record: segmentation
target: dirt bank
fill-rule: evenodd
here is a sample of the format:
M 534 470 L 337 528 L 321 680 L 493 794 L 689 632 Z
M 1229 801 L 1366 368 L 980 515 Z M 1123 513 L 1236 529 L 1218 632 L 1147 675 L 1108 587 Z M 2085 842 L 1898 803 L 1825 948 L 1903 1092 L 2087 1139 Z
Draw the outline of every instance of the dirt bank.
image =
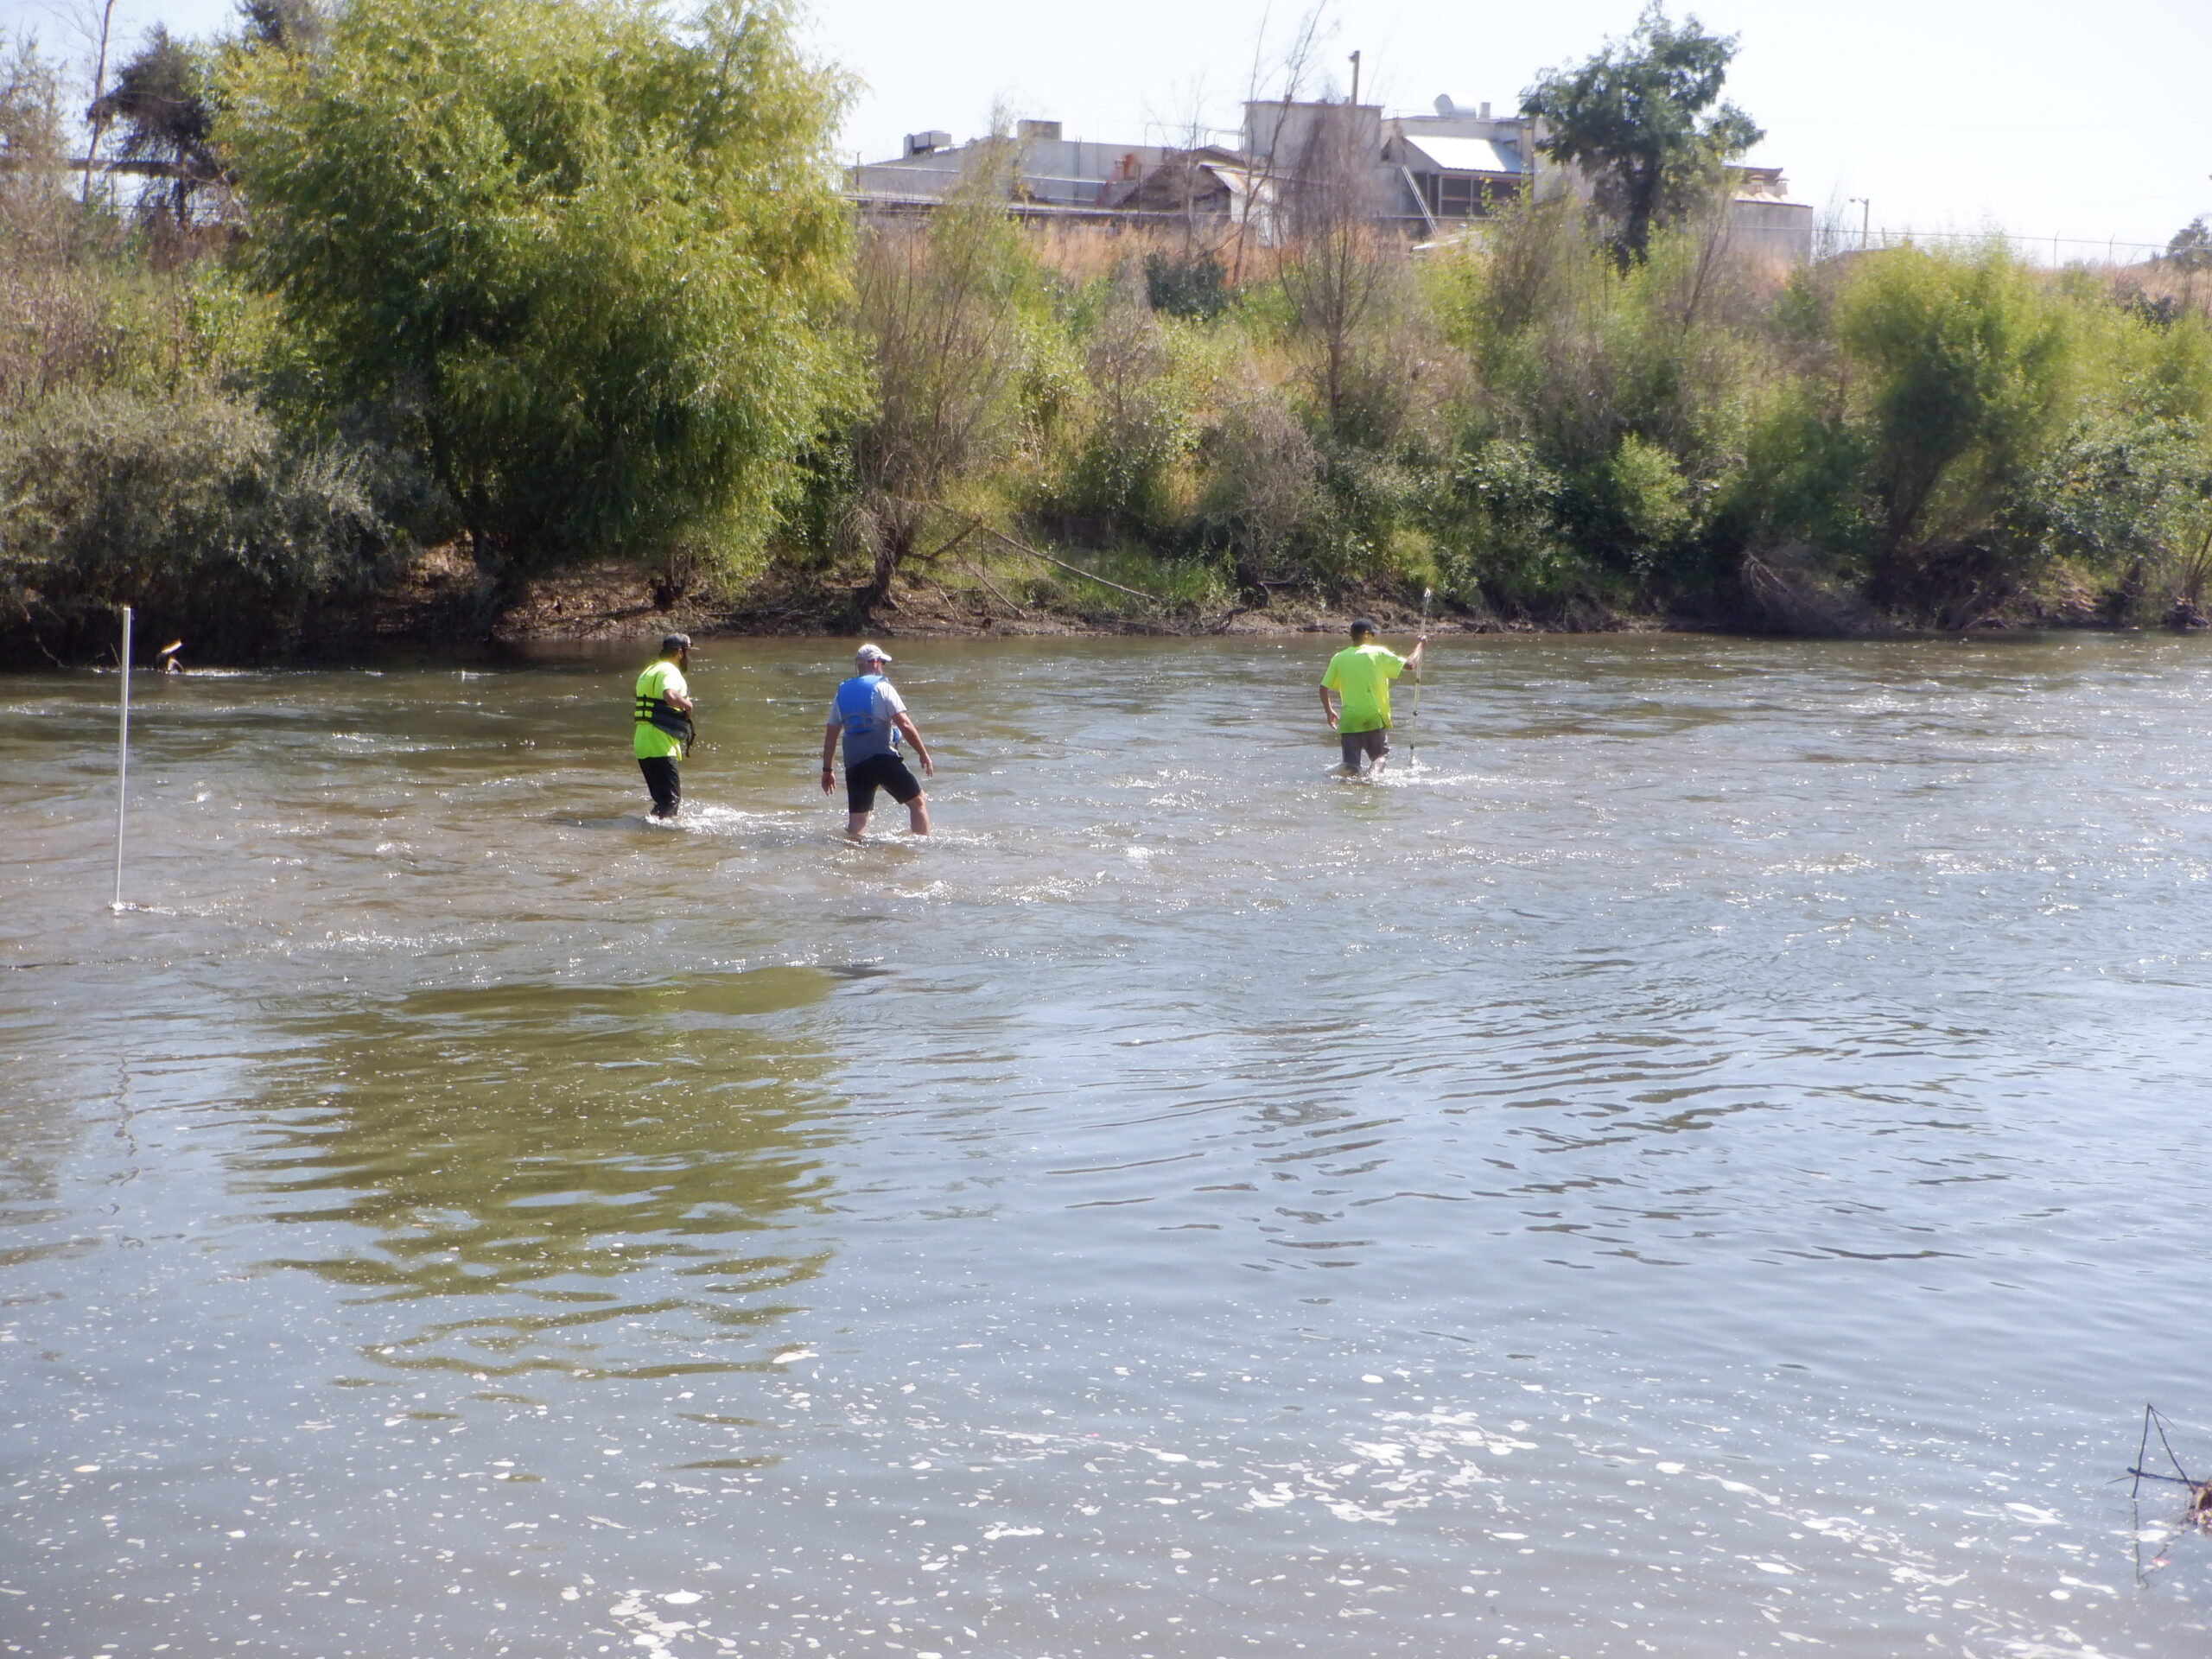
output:
M 1120 596 L 1119 608 L 1086 608 L 1078 602 L 1016 602 L 1001 589 L 946 586 L 927 577 L 899 580 L 886 600 L 864 614 L 861 589 L 774 569 L 734 602 L 706 594 L 672 594 L 654 573 L 610 562 L 531 582 L 515 602 L 480 624 L 485 639 L 507 645 L 652 638 L 675 629 L 699 635 L 870 635 L 882 638 L 1156 635 L 1275 635 L 1339 632 L 1357 615 L 1370 616 L 1393 634 L 1418 630 L 1420 607 L 1383 594 L 1333 606 L 1276 594 L 1268 604 L 1188 610 Z M 1434 632 L 1653 631 L 1696 624 L 1588 609 L 1540 622 L 1436 610 L 1428 620 Z M 418 590 L 424 641 L 436 633 L 442 608 L 435 583 Z M 467 572 L 455 569 L 448 580 L 466 582 Z
M 966 637 L 1264 636 L 1342 632 L 1354 616 L 1367 615 L 1400 639 L 1422 626 L 1421 609 L 1401 595 L 1376 593 L 1327 604 L 1311 596 L 1276 592 L 1262 605 L 1175 606 L 1109 582 L 1093 585 L 1078 575 L 1043 589 L 970 570 L 971 582 L 905 575 L 872 610 L 860 585 L 778 566 L 734 597 L 704 586 L 686 588 L 652 568 L 611 559 L 501 589 L 459 548 L 436 548 L 417 556 L 400 578 L 365 603 L 326 606 L 272 661 L 346 663 L 401 653 L 469 658 L 559 642 L 648 641 L 677 629 L 698 636 Z M 1754 613 L 1635 613 L 1573 601 L 1545 615 L 1504 616 L 1458 607 L 1436 608 L 1427 620 L 1431 633 L 1691 632 L 1883 636 L 1925 632 L 1887 624 L 1859 607 L 1840 625 L 1824 611 L 1813 626 L 1757 607 Z M 49 627 L 32 626 L 28 609 L 14 627 L 0 626 L 0 667 L 31 668 L 113 661 L 114 619 L 103 607 L 97 613 Z M 2109 627 L 2087 594 L 2043 594 L 1978 623 L 1976 632 Z M 142 637 L 161 631 L 159 618 L 142 613 Z M 186 640 L 185 660 L 213 666 Z

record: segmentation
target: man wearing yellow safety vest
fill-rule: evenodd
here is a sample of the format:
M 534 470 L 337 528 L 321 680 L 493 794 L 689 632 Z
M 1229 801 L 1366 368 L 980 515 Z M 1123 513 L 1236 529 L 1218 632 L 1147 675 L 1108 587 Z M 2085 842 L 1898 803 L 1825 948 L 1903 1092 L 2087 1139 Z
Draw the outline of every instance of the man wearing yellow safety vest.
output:
M 1320 701 L 1330 726 L 1338 731 L 1344 772 L 1357 775 L 1363 755 L 1371 759 L 1373 772 L 1381 772 L 1389 752 L 1388 736 L 1391 722 L 1389 685 L 1408 666 L 1419 664 L 1427 640 L 1422 636 L 1409 656 L 1403 658 L 1372 640 L 1376 629 L 1373 622 L 1362 618 L 1351 623 L 1351 645 L 1332 658 L 1320 684 Z M 1341 712 L 1332 701 L 1332 691 L 1341 699 Z
M 658 658 L 640 673 L 635 685 L 633 713 L 633 751 L 653 801 L 652 818 L 664 821 L 675 819 L 679 810 L 681 796 L 678 765 L 695 735 L 691 717 L 694 709 L 683 670 L 688 665 L 689 636 L 679 632 L 664 637 Z

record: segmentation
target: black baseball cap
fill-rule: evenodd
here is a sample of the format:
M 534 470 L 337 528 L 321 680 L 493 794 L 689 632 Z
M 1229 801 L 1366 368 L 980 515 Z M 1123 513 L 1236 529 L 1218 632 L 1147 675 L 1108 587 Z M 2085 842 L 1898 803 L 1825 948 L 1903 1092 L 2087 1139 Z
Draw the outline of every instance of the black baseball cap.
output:
M 688 650 L 692 643 L 689 635 L 682 632 L 672 632 L 664 636 L 661 642 L 660 650 L 663 654 Z
M 1349 631 L 1351 636 L 1356 638 L 1363 634 L 1370 634 L 1378 632 L 1376 626 L 1373 621 L 1365 618 L 1357 618 L 1351 622 Z

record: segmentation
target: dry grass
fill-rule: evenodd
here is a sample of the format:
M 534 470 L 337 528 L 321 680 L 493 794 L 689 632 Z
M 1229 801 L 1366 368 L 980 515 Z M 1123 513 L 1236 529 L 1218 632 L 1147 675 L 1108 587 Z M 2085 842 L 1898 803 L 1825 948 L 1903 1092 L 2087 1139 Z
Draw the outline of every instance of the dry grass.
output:
M 1132 264 L 1141 266 L 1147 256 L 1160 254 L 1176 260 L 1211 253 L 1228 271 L 1237 272 L 1237 286 L 1247 287 L 1273 280 L 1281 264 L 1280 250 L 1262 247 L 1255 237 L 1245 237 L 1240 265 L 1237 232 L 1231 226 L 1217 222 L 1203 222 L 1192 226 L 1153 223 L 1116 226 L 1091 221 L 1029 221 L 1023 226 L 1029 251 L 1038 264 L 1077 285 L 1110 276 Z
M 2194 314 L 2212 323 L 2212 269 L 2191 269 L 2171 260 L 2158 259 L 2139 264 L 2107 268 L 2102 274 L 2123 302 L 2131 302 L 2170 316 Z

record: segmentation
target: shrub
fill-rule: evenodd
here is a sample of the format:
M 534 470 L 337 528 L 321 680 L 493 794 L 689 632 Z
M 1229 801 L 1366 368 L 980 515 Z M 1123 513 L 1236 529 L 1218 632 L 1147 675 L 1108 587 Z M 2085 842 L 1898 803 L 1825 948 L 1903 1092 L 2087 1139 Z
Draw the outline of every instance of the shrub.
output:
M 1085 391 L 1084 429 L 1067 470 L 1064 504 L 1069 512 L 1093 522 L 1109 534 L 1164 535 L 1172 532 L 1175 507 L 1173 475 L 1189 448 L 1186 389 L 1180 381 L 1171 343 L 1153 315 L 1132 269 L 1109 280 L 1082 341 Z
M 2014 589 L 2031 563 L 2033 542 L 2006 535 L 2002 519 L 2008 499 L 2037 464 L 2065 423 L 2074 397 L 2074 336 L 2065 303 L 1995 242 L 1960 257 L 1904 247 L 1861 262 L 1843 287 L 1835 308 L 1835 335 L 1852 378 L 1853 415 L 1865 446 L 1864 484 L 1877 527 L 1870 576 L 1875 602 L 1966 626 Z
M 1310 435 L 1275 391 L 1249 378 L 1203 437 L 1200 451 L 1203 483 L 1196 528 L 1200 544 L 1228 556 L 1239 588 L 1255 593 L 1302 581 L 1328 531 L 1329 499 L 1323 486 L 1325 462 Z
M 1013 448 L 1030 384 L 1026 373 L 1037 276 L 1021 236 L 999 200 L 1014 153 L 1004 138 L 982 147 L 969 175 L 924 227 L 893 222 L 868 226 L 860 239 L 850 325 L 869 370 L 873 397 L 849 432 L 855 495 L 851 518 L 872 561 L 863 607 L 882 601 L 903 563 L 920 552 L 924 529 L 950 493 L 967 478 L 991 473 Z
M 0 430 L 0 580 L 19 619 L 81 647 L 86 634 L 104 638 L 111 607 L 128 602 L 139 609 L 144 631 L 185 637 L 196 656 L 223 660 L 264 659 L 297 649 L 334 607 L 365 594 L 393 538 L 372 498 L 377 458 L 363 452 L 289 448 L 269 417 L 240 398 L 203 390 L 162 402 L 118 391 L 60 396 Z
M 1144 270 L 1147 302 L 1153 309 L 1172 315 L 1204 321 L 1218 316 L 1230 304 L 1226 270 L 1214 253 L 1200 250 L 1176 253 L 1158 249 L 1145 255 Z

